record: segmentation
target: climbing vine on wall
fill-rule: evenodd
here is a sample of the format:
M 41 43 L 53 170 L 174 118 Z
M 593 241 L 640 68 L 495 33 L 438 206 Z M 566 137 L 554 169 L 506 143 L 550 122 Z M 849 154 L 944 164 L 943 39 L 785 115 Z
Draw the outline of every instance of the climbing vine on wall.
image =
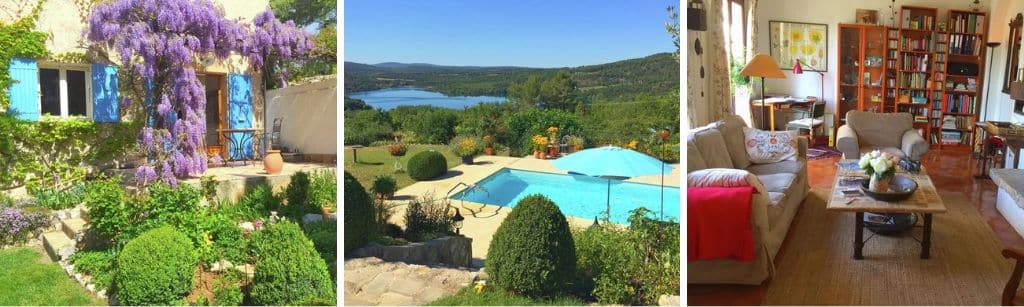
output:
M 30 15 L 10 23 L 0 22 L 0 109 L 6 110 L 10 103 L 7 90 L 14 81 L 9 77 L 9 64 L 11 59 L 19 57 L 26 58 L 41 58 L 47 56 L 48 52 L 45 45 L 45 41 L 48 37 L 47 33 L 35 31 L 35 23 L 38 16 L 45 1 L 39 1 L 30 14 Z M 3 146 L 0 146 L 1 151 Z

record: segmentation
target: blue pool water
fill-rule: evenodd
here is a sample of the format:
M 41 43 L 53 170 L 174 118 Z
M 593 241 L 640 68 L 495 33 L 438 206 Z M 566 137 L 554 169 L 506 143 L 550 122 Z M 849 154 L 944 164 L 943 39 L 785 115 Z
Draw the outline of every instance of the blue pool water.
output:
M 600 216 L 606 211 L 608 180 L 580 175 L 566 175 L 516 170 L 505 168 L 475 184 L 484 188 L 487 192 L 467 189 L 453 196 L 454 200 L 462 199 L 473 202 L 509 207 L 514 207 L 519 200 L 531 194 L 543 194 L 557 204 L 563 214 L 579 218 L 592 219 Z M 654 218 L 659 216 L 661 197 L 661 186 L 611 180 L 611 211 L 610 218 L 612 222 L 626 224 L 630 211 L 639 207 L 645 207 L 653 212 Z M 679 221 L 680 203 L 680 188 L 665 186 L 664 191 L 664 214 L 665 220 Z

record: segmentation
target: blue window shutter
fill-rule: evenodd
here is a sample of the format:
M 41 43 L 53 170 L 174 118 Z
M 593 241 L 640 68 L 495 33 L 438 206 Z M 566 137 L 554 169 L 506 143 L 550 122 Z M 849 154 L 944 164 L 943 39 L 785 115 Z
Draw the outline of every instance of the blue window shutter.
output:
M 229 127 L 233 129 L 246 128 L 252 128 L 254 119 L 252 104 L 252 90 L 251 77 L 247 75 L 233 74 L 228 74 L 229 97 L 228 101 L 229 105 Z M 229 149 L 231 159 L 250 159 L 254 157 L 252 139 L 255 136 L 251 133 L 239 133 L 231 134 L 231 144 L 237 144 L 239 148 L 233 148 Z
M 9 75 L 13 79 L 14 83 L 9 87 L 8 92 L 10 100 L 9 112 L 15 113 L 18 119 L 32 121 L 38 121 L 40 116 L 39 93 L 39 72 L 37 61 L 33 59 L 18 58 L 14 58 L 10 60 L 9 71 Z
M 118 90 L 117 68 L 114 66 L 98 64 L 92 64 L 93 116 L 95 122 L 118 122 L 120 119 L 119 113 Z

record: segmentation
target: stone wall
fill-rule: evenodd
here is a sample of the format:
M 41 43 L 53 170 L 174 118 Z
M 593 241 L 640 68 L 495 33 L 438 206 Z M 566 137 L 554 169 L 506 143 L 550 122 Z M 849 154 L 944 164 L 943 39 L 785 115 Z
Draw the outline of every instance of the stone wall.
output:
M 446 264 L 461 267 L 470 267 L 472 262 L 472 239 L 461 236 L 449 236 L 423 242 L 418 242 L 400 246 L 385 246 L 374 244 L 353 251 L 351 255 L 356 258 L 365 257 L 376 257 L 388 261 L 397 261 L 414 264 Z

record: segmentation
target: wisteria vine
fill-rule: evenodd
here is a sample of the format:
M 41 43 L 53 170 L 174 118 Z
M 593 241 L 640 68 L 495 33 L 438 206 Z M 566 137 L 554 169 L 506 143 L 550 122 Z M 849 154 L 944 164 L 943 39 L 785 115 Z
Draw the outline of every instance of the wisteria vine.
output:
M 177 179 L 200 175 L 207 170 L 207 158 L 204 150 L 205 112 L 206 99 L 203 86 L 195 72 L 196 61 L 202 56 L 212 55 L 219 60 L 225 60 L 234 53 L 246 57 L 253 70 L 268 73 L 265 67 L 271 68 L 281 62 L 300 59 L 312 49 L 312 41 L 304 31 L 296 27 L 292 21 L 281 23 L 269 9 L 254 17 L 252 26 L 226 18 L 223 11 L 210 0 L 117 0 L 97 4 L 89 18 L 88 40 L 115 51 L 119 58 L 121 67 L 131 70 L 143 80 L 147 80 L 147 100 L 153 100 L 144 105 L 146 125 L 138 134 L 137 145 L 148 157 L 148 163 L 137 168 L 136 177 L 141 184 L 163 181 L 173 186 L 177 184 Z M 126 97 L 121 104 L 126 105 L 131 102 Z

